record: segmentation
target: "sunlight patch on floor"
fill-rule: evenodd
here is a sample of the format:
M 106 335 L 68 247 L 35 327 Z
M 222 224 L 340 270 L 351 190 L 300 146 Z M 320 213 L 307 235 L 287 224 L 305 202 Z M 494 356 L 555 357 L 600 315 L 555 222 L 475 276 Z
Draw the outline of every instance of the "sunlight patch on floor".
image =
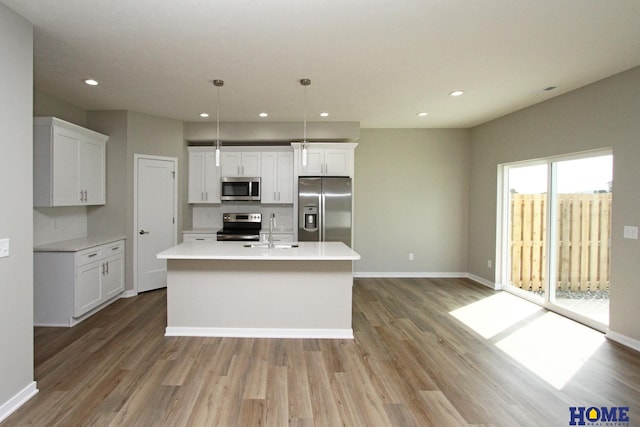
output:
M 496 346 L 538 376 L 559 390 L 563 388 L 605 340 L 603 334 L 552 312 L 548 312 L 539 318 L 525 325 L 505 338 L 496 343 Z
M 497 347 L 530 371 L 557 389 L 563 388 L 605 340 L 604 335 L 599 332 L 557 314 L 550 312 L 535 304 L 506 292 L 501 292 L 450 312 L 451 315 L 486 339 L 494 342 Z
M 501 292 L 448 313 L 472 329 L 486 339 L 490 338 L 507 329 L 521 321 L 532 314 L 544 310 L 539 306 L 520 298 L 512 295 L 506 292 Z

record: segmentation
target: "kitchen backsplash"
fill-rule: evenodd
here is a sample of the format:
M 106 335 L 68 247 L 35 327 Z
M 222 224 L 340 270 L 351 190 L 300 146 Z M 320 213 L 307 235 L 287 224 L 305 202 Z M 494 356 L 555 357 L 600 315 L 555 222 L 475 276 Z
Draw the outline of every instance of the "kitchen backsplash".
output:
M 74 206 L 72 207 L 58 207 L 34 208 L 33 216 L 34 226 L 34 246 L 40 245 L 52 242 L 72 239 L 82 237 L 87 235 L 87 208 L 84 206 Z
M 258 204 L 242 203 L 235 204 L 225 203 L 226 204 L 211 206 L 193 206 L 193 228 L 222 228 L 222 219 L 223 213 L 262 213 L 263 218 L 262 223 L 266 229 L 269 217 L 272 213 L 276 213 L 276 225 L 279 230 L 293 230 L 293 206 L 287 206 L 263 205 Z

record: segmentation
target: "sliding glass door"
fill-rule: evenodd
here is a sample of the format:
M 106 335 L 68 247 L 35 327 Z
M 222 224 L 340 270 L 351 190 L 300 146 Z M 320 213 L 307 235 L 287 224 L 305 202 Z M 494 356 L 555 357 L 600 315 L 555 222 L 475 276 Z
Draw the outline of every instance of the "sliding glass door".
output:
M 508 231 L 508 282 L 513 288 L 523 292 L 529 293 L 532 298 L 542 300 L 546 297 L 547 260 L 547 187 L 548 165 L 544 163 L 540 164 L 534 164 L 515 165 L 507 169 L 507 203 L 509 224 Z
M 585 155 L 506 165 L 502 167 L 502 178 L 504 183 L 503 206 L 503 281 L 507 290 L 525 297 L 555 311 L 601 329 L 608 325 L 609 306 L 610 227 L 612 192 L 612 154 L 600 152 Z

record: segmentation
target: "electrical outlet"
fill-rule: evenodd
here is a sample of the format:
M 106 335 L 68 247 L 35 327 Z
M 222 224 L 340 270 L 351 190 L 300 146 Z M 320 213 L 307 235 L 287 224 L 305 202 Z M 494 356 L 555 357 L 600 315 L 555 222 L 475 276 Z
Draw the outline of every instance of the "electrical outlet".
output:
M 638 227 L 636 226 L 624 226 L 623 237 L 626 239 L 638 239 Z
M 409 260 L 412 261 L 414 260 L 414 253 L 409 253 Z
M 488 268 L 492 268 L 492 261 L 490 260 L 487 261 L 487 266 Z

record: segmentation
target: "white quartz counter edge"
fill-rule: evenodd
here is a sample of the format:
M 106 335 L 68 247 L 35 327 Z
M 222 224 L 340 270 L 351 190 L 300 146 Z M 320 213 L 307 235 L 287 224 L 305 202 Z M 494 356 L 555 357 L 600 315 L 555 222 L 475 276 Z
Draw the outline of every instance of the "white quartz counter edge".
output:
M 324 260 L 331 261 L 340 260 L 351 261 L 360 259 L 360 255 L 341 242 L 302 242 L 296 243 L 299 247 L 286 249 L 280 248 L 252 248 L 244 247 L 244 242 L 185 242 L 157 254 L 158 259 L 231 260 L 293 260 L 320 261 Z
M 126 236 L 119 235 L 117 236 L 88 236 L 62 241 L 52 242 L 40 245 L 34 247 L 34 252 L 75 252 L 110 243 L 126 239 Z

